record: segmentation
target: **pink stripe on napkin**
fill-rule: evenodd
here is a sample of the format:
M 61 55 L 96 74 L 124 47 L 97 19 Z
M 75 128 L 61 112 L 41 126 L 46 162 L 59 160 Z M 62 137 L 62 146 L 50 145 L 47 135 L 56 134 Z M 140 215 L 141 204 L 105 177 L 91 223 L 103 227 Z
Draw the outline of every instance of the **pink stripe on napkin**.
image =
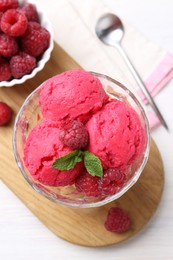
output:
M 168 53 L 162 61 L 154 71 L 145 82 L 146 85 L 152 96 L 154 96 L 162 90 L 166 85 L 173 77 L 173 55 L 169 53 Z M 153 112 L 149 112 L 148 115 L 149 122 L 150 124 L 150 128 L 152 129 L 158 126 L 160 123 L 155 113 Z M 140 88 L 138 91 L 138 93 L 139 95 L 145 104 L 147 104 L 147 101 Z
M 169 81 L 169 80 L 173 78 L 173 55 L 169 53 L 168 53 L 162 61 L 154 71 L 145 82 L 146 85 L 152 96 L 155 96 Z M 147 101 L 141 90 L 139 88 L 138 93 L 139 95 L 146 104 L 147 102 Z
M 160 124 L 160 122 L 158 118 L 154 112 L 150 111 L 148 113 L 147 111 L 147 116 L 149 123 L 150 129 L 152 130 L 159 126 Z

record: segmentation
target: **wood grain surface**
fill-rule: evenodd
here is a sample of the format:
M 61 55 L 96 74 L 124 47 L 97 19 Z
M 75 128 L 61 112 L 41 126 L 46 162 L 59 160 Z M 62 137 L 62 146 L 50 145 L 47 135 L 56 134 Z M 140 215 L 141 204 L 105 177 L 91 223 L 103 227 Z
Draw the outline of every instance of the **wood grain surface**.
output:
M 56 44 L 50 60 L 45 67 L 43 71 L 39 73 L 32 79 L 21 85 L 17 85 L 11 88 L 0 88 L 0 100 L 7 102 L 12 108 L 14 112 L 11 124 L 5 127 L 0 127 L 0 178 L 24 203 L 45 225 L 57 235 L 62 238 L 73 243 L 86 246 L 102 246 L 114 244 L 130 238 L 141 230 L 153 215 L 159 204 L 163 189 L 164 181 L 163 165 L 161 157 L 156 145 L 152 140 L 149 160 L 141 176 L 138 181 L 127 193 L 117 200 L 102 207 L 89 209 L 77 209 L 69 208 L 54 203 L 50 201 L 34 191 L 22 176 L 16 164 L 13 153 L 12 146 L 12 141 L 13 127 L 15 116 L 23 102 L 30 92 L 46 79 L 54 75 L 63 71 L 79 67 L 79 65 L 74 61 Z M 120 206 L 128 212 L 132 220 L 131 229 L 127 232 L 118 235 L 105 230 L 104 225 L 108 209 L 113 206 Z

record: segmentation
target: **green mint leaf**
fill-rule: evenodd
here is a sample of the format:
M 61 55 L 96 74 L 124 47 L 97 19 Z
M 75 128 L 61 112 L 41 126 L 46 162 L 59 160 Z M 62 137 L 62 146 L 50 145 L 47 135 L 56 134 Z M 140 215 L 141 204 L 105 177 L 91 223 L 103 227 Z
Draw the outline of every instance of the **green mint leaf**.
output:
M 84 163 L 85 167 L 89 174 L 92 174 L 90 175 L 95 176 L 102 177 L 103 173 L 103 170 L 101 162 L 99 158 L 92 153 L 88 152 L 89 151 L 84 151 Z
M 82 161 L 83 156 L 83 152 L 80 150 L 75 150 L 69 153 L 64 156 L 57 158 L 52 165 L 52 167 L 60 170 L 69 170 L 73 168 L 74 168 L 77 163 Z

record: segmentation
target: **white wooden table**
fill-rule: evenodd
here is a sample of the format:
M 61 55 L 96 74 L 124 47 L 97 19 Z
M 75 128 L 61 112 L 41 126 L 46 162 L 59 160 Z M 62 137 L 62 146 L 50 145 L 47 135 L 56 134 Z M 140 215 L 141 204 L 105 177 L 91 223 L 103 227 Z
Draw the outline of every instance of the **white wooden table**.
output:
M 165 171 L 165 187 L 161 203 L 155 215 L 145 228 L 134 238 L 118 245 L 104 248 L 87 248 L 74 245 L 64 241 L 57 237 L 46 228 L 8 189 L 0 180 L 0 260 L 7 260 L 13 259 L 22 260 L 31 260 L 40 259 L 44 260 L 65 259 L 85 260 L 90 259 L 106 259 L 113 260 L 118 259 L 139 260 L 157 260 L 162 259 L 166 260 L 173 259 L 173 114 L 172 110 L 173 88 L 173 80 L 164 91 L 155 98 L 169 126 L 169 133 L 162 126 L 152 132 L 152 136 L 160 150 L 163 159 Z M 133 0 L 99 0 L 111 8 L 113 12 L 117 13 L 131 25 L 150 39 L 162 47 L 173 53 L 173 0 L 147 0 L 143 1 Z M 56 29 L 55 19 L 56 17 L 56 4 L 64 4 L 65 0 L 53 0 L 49 1 L 45 0 L 40 1 L 35 0 L 41 8 L 46 10 L 48 16 L 53 22 L 54 29 Z M 83 46 L 77 48 L 73 44 L 69 47 L 63 46 L 69 54 L 81 64 L 85 66 L 84 61 L 86 57 L 78 55 L 77 49 Z M 55 35 L 55 40 L 59 43 L 69 40 L 61 37 L 56 30 Z M 89 6 L 96 0 L 85 0 Z M 92 56 L 86 65 L 93 64 Z M 100 64 L 94 63 L 96 69 L 100 68 Z M 86 39 L 85 48 L 89 43 L 89 39 Z M 69 0 L 75 2 L 80 0 Z M 80 13 L 81 10 L 75 10 Z

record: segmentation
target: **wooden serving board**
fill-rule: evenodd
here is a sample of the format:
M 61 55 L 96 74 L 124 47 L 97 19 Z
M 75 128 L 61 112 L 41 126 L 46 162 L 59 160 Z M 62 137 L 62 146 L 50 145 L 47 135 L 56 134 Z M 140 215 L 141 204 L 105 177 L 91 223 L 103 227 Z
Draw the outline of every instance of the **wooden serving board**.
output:
M 9 88 L 0 88 L 0 100 L 4 101 L 10 105 L 14 111 L 13 119 L 10 125 L 4 127 L 0 127 L 0 178 L 24 203 L 47 227 L 60 237 L 66 240 L 76 244 L 88 246 L 102 246 L 114 244 L 127 239 L 131 237 L 140 231 L 153 215 L 159 204 L 163 188 L 164 181 L 163 166 L 159 151 L 153 141 L 151 143 L 151 150 L 149 160 L 138 182 L 124 195 L 119 199 L 109 204 L 98 208 L 84 209 L 76 209 L 70 208 L 53 203 L 33 190 L 20 173 L 15 161 L 12 148 L 12 141 L 13 127 L 15 116 L 23 102 L 30 92 L 34 90 L 41 83 L 48 78 L 56 74 L 69 69 L 79 68 L 79 65 L 70 57 L 55 43 L 55 46 L 50 60 L 45 67 L 43 71 L 39 73 L 32 79 L 21 85 Z M 128 212 L 132 220 L 132 225 L 129 231 L 118 235 L 105 230 L 104 225 L 108 210 L 111 206 L 120 206 Z

